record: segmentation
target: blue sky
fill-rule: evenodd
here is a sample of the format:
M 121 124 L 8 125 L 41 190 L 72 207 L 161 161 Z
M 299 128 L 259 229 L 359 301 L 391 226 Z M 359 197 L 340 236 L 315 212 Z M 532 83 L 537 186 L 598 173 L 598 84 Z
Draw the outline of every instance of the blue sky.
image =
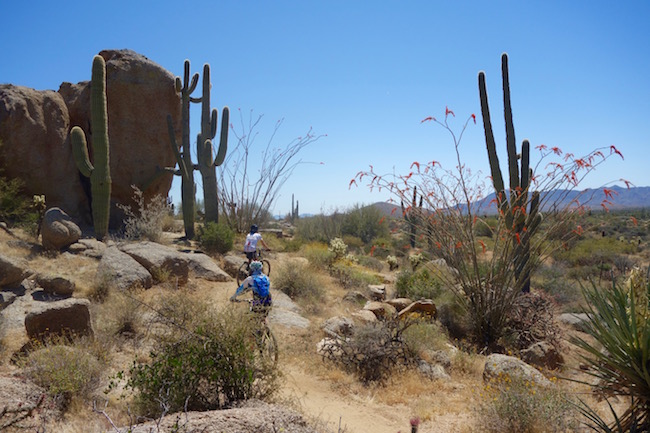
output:
M 281 147 L 312 127 L 315 134 L 328 134 L 299 153 L 303 163 L 285 184 L 273 210 L 278 215 L 289 211 L 293 192 L 303 213 L 318 213 L 386 200 L 386 195 L 370 192 L 366 187 L 347 189 L 354 174 L 372 164 L 377 170 L 407 173 L 411 162 L 436 160 L 453 165 L 452 142 L 440 127 L 419 121 L 428 116 L 443 117 L 446 105 L 459 116 L 452 126 L 458 129 L 469 115 L 475 112 L 479 120 L 466 131 L 461 148 L 467 166 L 488 173 L 477 86 L 477 72 L 486 71 L 494 126 L 502 156 L 505 152 L 501 98 L 500 54 L 509 53 L 512 100 L 517 140 L 529 139 L 532 145 L 556 146 L 579 155 L 598 147 L 614 145 L 625 154 L 625 161 L 612 159 L 585 180 L 584 187 L 597 187 L 624 177 L 637 186 L 649 186 L 650 96 L 650 1 L 373 1 L 194 1 L 178 2 L 141 0 L 101 2 L 40 0 L 29 2 L 0 0 L 3 34 L 1 41 L 0 82 L 42 89 L 58 89 L 61 82 L 89 80 L 92 56 L 103 49 L 133 49 L 180 76 L 185 58 L 192 62 L 192 72 L 200 72 L 204 62 L 212 66 L 212 106 L 229 105 L 236 123 L 239 109 L 264 115 L 259 141 L 261 147 L 278 119 L 285 118 L 274 144 Z M 170 193 L 176 202 L 181 199 L 177 180 Z M 193 112 L 192 131 L 198 131 L 198 112 Z

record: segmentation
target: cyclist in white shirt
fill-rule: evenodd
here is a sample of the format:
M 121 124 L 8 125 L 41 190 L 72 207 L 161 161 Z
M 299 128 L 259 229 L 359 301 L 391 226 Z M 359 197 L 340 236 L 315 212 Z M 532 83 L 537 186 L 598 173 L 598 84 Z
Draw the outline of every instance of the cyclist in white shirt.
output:
M 270 249 L 264 241 L 261 234 L 258 231 L 258 226 L 254 224 L 251 226 L 250 233 L 246 237 L 244 245 L 244 253 L 245 253 L 250 265 L 251 261 L 258 259 L 257 246 L 258 242 L 261 242 L 262 246 L 267 250 L 270 251 Z

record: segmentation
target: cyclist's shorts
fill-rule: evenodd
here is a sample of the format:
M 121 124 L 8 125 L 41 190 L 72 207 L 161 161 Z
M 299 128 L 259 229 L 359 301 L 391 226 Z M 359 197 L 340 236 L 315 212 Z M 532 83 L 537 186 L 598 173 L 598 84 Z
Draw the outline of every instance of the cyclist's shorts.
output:
M 253 252 L 246 252 L 246 255 L 247 259 L 252 260 L 258 259 L 257 258 L 257 252 L 255 251 L 251 251 Z

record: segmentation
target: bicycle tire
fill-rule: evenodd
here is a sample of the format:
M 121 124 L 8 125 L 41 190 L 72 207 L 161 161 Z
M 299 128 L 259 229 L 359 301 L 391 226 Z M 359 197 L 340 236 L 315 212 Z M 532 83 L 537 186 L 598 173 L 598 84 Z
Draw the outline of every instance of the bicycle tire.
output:
M 242 283 L 244 279 L 248 278 L 248 263 L 246 260 L 239 268 L 236 275 L 237 286 L 239 287 Z
M 270 276 L 271 270 L 271 266 L 270 262 L 266 259 L 262 259 L 263 269 L 263 273 L 268 276 Z
M 260 350 L 263 361 L 267 363 L 272 365 L 273 367 L 277 366 L 278 358 L 278 344 L 276 339 L 274 335 L 268 327 L 265 327 L 260 346 Z

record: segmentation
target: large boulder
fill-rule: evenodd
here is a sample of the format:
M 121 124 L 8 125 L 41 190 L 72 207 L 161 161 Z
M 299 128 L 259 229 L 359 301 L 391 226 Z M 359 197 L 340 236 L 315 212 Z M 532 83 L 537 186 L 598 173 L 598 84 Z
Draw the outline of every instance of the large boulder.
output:
M 55 207 L 46 210 L 41 226 L 42 243 L 44 248 L 50 250 L 60 250 L 74 244 L 80 237 L 82 233 L 80 227 L 60 208 Z
M 81 126 L 92 144 L 92 129 L 90 123 L 90 81 L 75 84 L 63 82 L 57 92 L 50 90 L 42 91 L 11 85 L 0 85 L 0 139 L 3 143 L 0 153 L 0 166 L 5 169 L 4 176 L 24 179 L 28 194 L 45 194 L 48 207 L 60 207 L 76 220 L 90 225 L 90 181 L 80 174 L 73 159 L 69 137 L 71 126 Z M 130 50 L 106 50 L 99 53 L 106 61 L 106 80 L 112 186 L 111 228 L 121 225 L 123 212 L 116 204 L 134 205 L 132 184 L 144 191 L 145 201 L 158 194 L 166 197 L 171 186 L 172 176 L 158 168 L 175 166 L 175 157 L 170 145 L 166 117 L 171 114 L 176 131 L 180 131 L 180 97 L 175 91 L 175 75 L 143 56 Z M 88 62 L 88 77 L 91 70 L 91 58 Z
M 507 378 L 524 381 L 542 386 L 550 386 L 551 382 L 538 370 L 519 359 L 511 356 L 500 354 L 490 354 L 486 360 L 483 375 L 484 382 L 494 380 L 498 381 Z
M 119 249 L 133 258 L 145 268 L 157 281 L 161 281 L 163 275 L 168 274 L 168 278 L 177 279 L 179 284 L 185 284 L 188 280 L 189 268 L 185 253 L 183 254 L 174 249 L 154 242 L 146 241 L 134 243 L 126 243 L 119 246 Z
M 87 299 L 71 298 L 57 301 L 37 303 L 33 311 L 32 311 L 25 316 L 25 326 L 29 339 L 39 339 L 49 335 L 64 335 L 70 333 L 82 335 L 93 335 L 93 330 L 91 322 L 89 307 L 90 303 Z
M 184 255 L 184 256 L 188 263 L 190 269 L 193 273 L 195 277 L 210 281 L 221 282 L 228 282 L 234 280 L 227 273 L 223 271 L 211 257 L 202 253 L 189 253 Z
M 152 275 L 139 263 L 129 255 L 121 251 L 117 247 L 113 246 L 106 249 L 98 265 L 96 275 L 96 284 L 106 284 L 121 290 L 126 290 L 140 286 L 145 289 L 151 287 L 153 283 Z
M 68 136 L 70 125 L 69 112 L 63 97 L 58 92 L 51 90 L 42 91 L 10 84 L 0 84 L 0 140 L 3 144 L 0 148 L 0 166 L 3 170 L 2 176 L 21 179 L 28 194 L 45 194 L 48 207 L 60 207 L 73 216 L 80 216 L 88 205 L 73 158 Z

